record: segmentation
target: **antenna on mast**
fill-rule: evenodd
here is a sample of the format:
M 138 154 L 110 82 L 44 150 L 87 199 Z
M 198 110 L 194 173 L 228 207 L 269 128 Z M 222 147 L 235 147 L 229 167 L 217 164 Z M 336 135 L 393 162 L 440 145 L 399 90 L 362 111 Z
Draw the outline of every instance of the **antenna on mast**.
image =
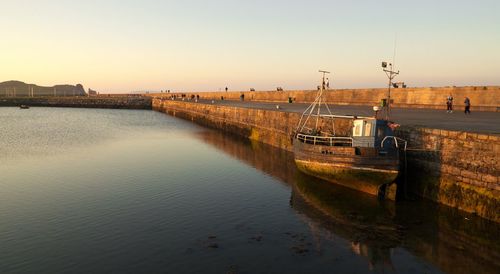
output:
M 394 48 L 393 57 L 392 63 L 382 62 L 382 66 L 383 70 L 386 74 L 389 80 L 388 87 L 387 96 L 385 100 L 382 105 L 385 109 L 385 119 L 388 120 L 390 119 L 391 105 L 391 87 L 393 84 L 392 82 L 394 78 L 398 75 L 399 75 L 399 71 L 394 71 L 396 70 L 392 67 L 395 67 L 396 50 L 397 40 L 397 34 L 395 34 Z
M 397 33 L 395 33 L 394 44 L 394 50 L 393 54 L 392 63 L 394 66 L 395 68 L 395 64 L 397 63 L 395 63 L 397 43 Z

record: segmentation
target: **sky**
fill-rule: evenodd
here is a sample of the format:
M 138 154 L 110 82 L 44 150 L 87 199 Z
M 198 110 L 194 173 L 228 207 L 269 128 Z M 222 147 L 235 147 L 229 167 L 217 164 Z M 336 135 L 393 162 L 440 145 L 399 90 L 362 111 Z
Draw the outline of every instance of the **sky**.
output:
M 500 85 L 500 0 L 444 0 L 420 1 L 366 0 L 339 1 L 331 0 L 178 0 L 99 0 L 0 0 L 0 81 L 15 80 L 49 86 L 56 84 L 80 84 L 103 93 L 121 93 L 135 91 L 216 91 L 227 86 L 231 90 L 273 90 L 279 86 L 285 89 L 311 89 L 318 85 L 320 78 L 319 69 L 331 71 L 330 85 L 334 88 L 384 87 L 387 83 L 387 78 L 381 68 L 381 61 L 393 62 L 400 74 L 395 80 L 404 82 L 409 86 Z

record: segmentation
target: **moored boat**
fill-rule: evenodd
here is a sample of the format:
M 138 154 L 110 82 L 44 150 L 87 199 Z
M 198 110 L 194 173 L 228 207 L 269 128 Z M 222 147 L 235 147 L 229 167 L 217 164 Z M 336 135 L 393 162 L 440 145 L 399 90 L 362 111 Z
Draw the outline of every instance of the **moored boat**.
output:
M 333 115 L 323 99 L 324 83 L 315 100 L 303 114 L 295 133 L 293 142 L 296 166 L 303 172 L 337 184 L 382 197 L 394 199 L 396 194 L 395 181 L 399 173 L 400 165 L 400 150 L 406 148 L 406 142 L 394 136 L 393 130 L 396 125 L 389 121 L 375 117 L 347 116 Z M 340 134 L 335 129 L 336 124 L 342 123 L 347 130 Z M 328 72 L 323 72 L 323 84 L 324 82 L 324 74 Z
M 29 107 L 30 106 L 26 105 L 23 104 L 19 106 L 21 110 L 22 109 L 29 109 Z

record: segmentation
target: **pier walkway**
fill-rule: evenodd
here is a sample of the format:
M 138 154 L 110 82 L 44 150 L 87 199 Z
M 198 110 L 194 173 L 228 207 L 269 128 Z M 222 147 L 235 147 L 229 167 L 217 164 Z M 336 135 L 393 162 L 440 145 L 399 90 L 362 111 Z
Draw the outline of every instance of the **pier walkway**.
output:
M 429 128 L 473 132 L 478 133 L 500 134 L 500 112 L 475 112 L 473 106 L 471 107 L 472 115 L 465 115 L 462 108 L 456 110 L 452 113 L 447 113 L 446 110 L 424 109 L 393 108 L 391 117 L 394 121 L 403 125 L 410 125 L 421 126 Z M 311 104 L 307 103 L 274 103 L 249 101 L 215 100 L 213 104 L 219 105 L 279 111 L 301 113 Z M 372 107 L 368 106 L 329 105 L 333 114 L 342 115 L 373 116 L 373 112 Z M 199 103 L 212 104 L 212 100 L 200 100 Z M 276 105 L 279 105 L 279 109 L 277 109 Z

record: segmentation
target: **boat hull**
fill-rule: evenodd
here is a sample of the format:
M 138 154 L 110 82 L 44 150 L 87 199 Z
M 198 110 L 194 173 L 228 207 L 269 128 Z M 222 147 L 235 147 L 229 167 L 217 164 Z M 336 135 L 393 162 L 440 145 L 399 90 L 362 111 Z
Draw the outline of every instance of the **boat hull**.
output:
M 337 147 L 307 144 L 296 140 L 294 144 L 295 161 L 298 168 L 305 173 L 328 181 L 370 194 L 385 197 L 391 199 L 395 199 L 395 181 L 399 173 L 399 159 L 397 151 L 390 153 L 380 153 L 379 149 L 371 148 Z

